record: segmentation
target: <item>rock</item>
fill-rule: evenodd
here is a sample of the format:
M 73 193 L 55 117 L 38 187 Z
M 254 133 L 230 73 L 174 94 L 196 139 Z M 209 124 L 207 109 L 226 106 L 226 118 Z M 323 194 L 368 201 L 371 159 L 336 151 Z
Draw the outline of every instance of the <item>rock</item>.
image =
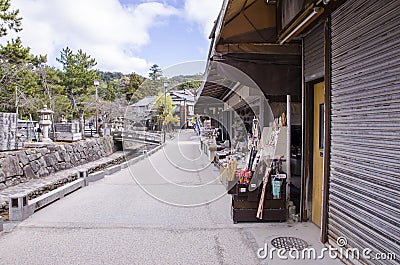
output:
M 52 167 L 48 167 L 47 169 L 50 175 L 51 174 L 56 172 L 56 169 Z
M 33 170 L 33 171 L 37 173 L 38 172 L 40 168 L 40 164 L 39 161 L 32 161 L 30 164 L 30 165 Z
M 45 162 L 48 167 L 51 166 L 55 165 L 58 161 L 54 154 L 47 154 L 47 155 L 43 157 Z
M 39 161 L 41 167 L 46 167 L 47 166 L 46 162 L 42 156 L 38 161 Z
M 29 164 L 30 160 L 28 159 L 27 155 L 21 152 L 22 153 L 17 154 L 18 159 L 20 163 L 24 166 L 27 166 L 25 165 Z
M 24 172 L 25 177 L 29 179 L 32 179 L 37 178 L 37 177 L 34 172 L 31 166 L 30 165 L 26 165 L 28 166 L 25 166 L 23 170 Z
M 50 151 L 47 147 L 42 148 L 38 149 L 38 150 L 42 155 L 43 156 L 51 152 Z
M 41 167 L 38 172 L 39 176 L 40 177 L 44 177 L 49 175 L 49 173 L 46 167 Z
M 81 152 L 82 151 L 82 147 L 80 143 L 76 144 L 75 144 L 74 148 L 75 146 L 75 152 Z
M 61 162 L 56 163 L 54 166 L 53 165 L 55 171 L 58 171 L 62 170 L 61 166 Z
M 8 187 L 3 183 L 0 183 L 0 190 L 2 190 Z
M 56 150 L 56 146 L 47 146 L 47 148 L 50 153 L 54 153 Z
M 58 153 L 57 152 L 58 156 L 60 159 L 59 163 L 60 162 L 65 161 L 66 154 L 67 154 L 65 150 L 60 150 Z
M 1 169 L 0 172 L 0 182 L 4 182 L 6 179 L 6 177 L 3 171 Z
M 66 162 L 70 162 L 71 160 L 70 155 L 67 153 L 65 153 L 64 161 Z
M 11 179 L 5 182 L 5 185 L 8 187 L 14 186 L 18 184 L 19 184 L 19 183 L 18 179 L 14 178 L 16 179 Z
M 31 155 L 36 153 L 34 149 L 28 149 L 26 150 L 25 151 L 26 156 L 27 155 Z
M 19 159 L 14 156 L 7 156 L 2 162 L 2 167 L 5 177 L 10 177 L 14 176 L 23 175 L 23 171 L 21 167 L 19 165 Z
M 57 164 L 59 166 L 60 170 L 66 169 L 66 165 L 67 165 L 65 162 L 62 162 Z
M 61 151 L 54 153 L 54 157 L 56 158 L 57 162 L 61 162 L 64 160 L 62 159 L 61 158 L 60 153 Z
M 27 157 L 30 162 L 35 160 L 39 158 L 37 154 L 30 154 L 32 155 L 28 155 Z

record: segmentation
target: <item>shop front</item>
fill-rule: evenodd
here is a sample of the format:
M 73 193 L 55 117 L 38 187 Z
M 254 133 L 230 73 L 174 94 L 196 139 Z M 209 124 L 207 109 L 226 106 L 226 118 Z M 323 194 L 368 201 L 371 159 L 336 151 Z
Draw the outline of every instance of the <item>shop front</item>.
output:
M 200 97 L 196 107 L 196 113 L 206 113 L 221 129 L 223 136 L 223 142 L 211 140 L 211 144 L 206 144 L 214 150 L 212 160 L 220 169 L 221 182 L 227 186 L 227 190 L 232 196 L 232 218 L 234 222 L 251 221 L 285 221 L 289 218 L 297 218 L 300 211 L 301 159 L 301 48 L 300 44 L 277 45 L 276 14 L 276 6 L 262 1 L 226 1 L 213 31 L 213 40 L 207 70 L 207 79 L 202 88 Z M 287 209 L 290 204 L 290 215 Z
M 400 15 L 400 3 L 396 1 L 371 1 L 349 0 L 326 1 L 318 0 L 288 1 L 225 1 L 212 35 L 213 40 L 207 70 L 207 79 L 202 88 L 201 96 L 213 98 L 221 102 L 221 125 L 230 144 L 229 152 L 222 150 L 215 153 L 216 162 L 221 166 L 221 180 L 232 195 L 232 221 L 284 221 L 292 218 L 313 223 L 320 229 L 321 241 L 336 246 L 340 238 L 346 238 L 346 249 L 371 249 L 372 256 L 381 253 L 399 253 L 400 232 L 399 228 L 400 212 L 397 200 L 400 194 L 399 178 L 400 140 L 399 130 L 400 104 L 398 75 L 400 64 L 398 53 L 400 32 L 396 18 Z M 273 210 L 285 209 L 284 215 L 274 214 Z M 372 263 L 367 258 L 360 258 L 363 263 Z

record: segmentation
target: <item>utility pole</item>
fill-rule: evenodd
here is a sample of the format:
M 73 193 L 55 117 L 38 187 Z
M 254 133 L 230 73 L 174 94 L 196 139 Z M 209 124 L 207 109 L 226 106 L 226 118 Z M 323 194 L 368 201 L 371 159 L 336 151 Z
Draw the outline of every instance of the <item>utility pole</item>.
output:
M 18 86 L 16 86 L 15 93 L 15 105 L 16 109 L 17 119 L 18 121 L 18 114 L 19 110 L 18 105 L 19 105 L 18 90 Z
M 164 122 L 163 126 L 164 130 L 164 143 L 166 140 L 166 124 L 167 108 L 167 102 L 166 95 L 168 84 L 169 83 L 165 81 L 163 84 L 164 86 L 164 119 L 163 124 Z
M 95 102 L 96 100 L 96 115 L 95 119 L 96 119 L 95 123 L 96 129 L 96 134 L 100 133 L 99 132 L 98 121 L 98 90 L 99 82 L 98 80 L 94 80 L 94 84 L 96 89 Z

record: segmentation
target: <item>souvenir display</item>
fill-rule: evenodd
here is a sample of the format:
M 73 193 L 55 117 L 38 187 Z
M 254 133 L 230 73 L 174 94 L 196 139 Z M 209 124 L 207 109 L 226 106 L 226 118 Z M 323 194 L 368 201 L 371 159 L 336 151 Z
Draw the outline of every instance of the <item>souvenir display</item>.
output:
M 247 134 L 247 153 L 245 157 L 244 163 L 237 163 L 237 168 L 235 174 L 230 173 L 231 178 L 229 178 L 228 193 L 232 195 L 232 217 L 234 222 L 251 221 L 286 221 L 285 180 L 281 178 L 282 168 L 280 159 L 274 161 L 276 148 L 279 138 L 281 128 L 279 119 L 275 119 L 273 128 L 266 128 L 265 133 L 261 133 L 258 119 L 254 117 L 252 125 L 250 128 L 251 132 Z M 237 155 L 242 149 L 237 148 Z M 232 170 L 231 166 L 228 170 Z
M 269 178 L 271 171 L 271 166 L 266 172 L 264 178 L 263 186 L 258 208 L 256 216 L 258 219 L 262 219 L 263 217 L 264 204 L 266 189 L 269 179 Z
M 280 192 L 282 184 L 282 180 L 278 178 L 274 177 L 273 178 L 272 182 L 273 190 L 272 188 L 273 198 L 276 199 L 281 199 L 281 192 Z

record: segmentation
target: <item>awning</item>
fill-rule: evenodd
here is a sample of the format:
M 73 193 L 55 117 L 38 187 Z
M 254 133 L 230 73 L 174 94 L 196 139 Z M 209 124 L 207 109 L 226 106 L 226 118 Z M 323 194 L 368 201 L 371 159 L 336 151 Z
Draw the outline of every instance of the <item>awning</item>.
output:
M 291 44 L 279 45 L 276 27 L 276 5 L 264 0 L 226 0 L 224 4 L 212 33 L 214 40 L 210 53 L 206 76 L 206 80 L 201 89 L 201 95 L 226 100 L 234 85 L 246 86 L 253 88 L 259 88 L 267 98 L 276 97 L 289 94 L 296 96 L 301 96 L 301 46 L 297 44 Z
M 269 5 L 263 0 L 237 0 L 235 1 L 229 1 L 223 21 L 223 28 L 224 28 L 219 37 L 221 43 L 261 43 L 274 42 L 277 36 L 276 27 L 276 9 L 275 5 Z

